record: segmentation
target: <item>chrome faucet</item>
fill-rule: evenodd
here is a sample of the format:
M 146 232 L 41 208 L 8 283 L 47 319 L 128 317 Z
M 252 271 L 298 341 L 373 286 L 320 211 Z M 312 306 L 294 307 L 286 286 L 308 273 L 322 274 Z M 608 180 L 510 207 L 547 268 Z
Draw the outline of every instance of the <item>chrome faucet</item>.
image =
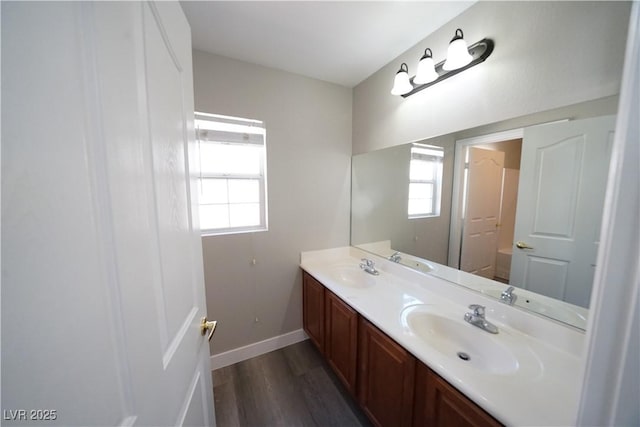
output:
M 464 320 L 473 325 L 493 334 L 498 334 L 498 328 L 494 325 L 485 319 L 485 307 L 481 305 L 476 304 L 472 304 L 468 307 L 474 311 L 465 313 Z
M 375 269 L 375 262 L 372 260 L 365 258 L 361 259 L 362 263 L 360 264 L 360 268 L 364 270 L 366 272 L 373 275 L 379 275 L 379 271 Z
M 399 252 L 397 251 L 390 255 L 388 259 L 392 261 L 392 262 L 399 263 L 401 259 L 401 256 Z
M 500 300 L 502 302 L 509 305 L 513 305 L 517 299 L 517 295 L 513 294 L 514 288 L 513 286 L 509 286 L 508 288 L 501 293 Z

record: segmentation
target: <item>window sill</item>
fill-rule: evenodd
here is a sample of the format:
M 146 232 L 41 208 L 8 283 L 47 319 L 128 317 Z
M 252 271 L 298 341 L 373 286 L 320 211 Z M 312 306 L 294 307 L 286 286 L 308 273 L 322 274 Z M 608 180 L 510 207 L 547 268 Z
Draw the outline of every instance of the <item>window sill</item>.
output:
M 268 231 L 268 227 L 262 227 L 258 228 L 247 229 L 225 230 L 201 230 L 201 237 L 209 237 L 229 235 L 240 234 L 252 233 L 263 232 Z
M 408 217 L 409 220 L 414 219 L 434 218 L 436 218 L 440 217 L 440 215 L 439 214 L 435 214 L 433 215 L 412 215 Z

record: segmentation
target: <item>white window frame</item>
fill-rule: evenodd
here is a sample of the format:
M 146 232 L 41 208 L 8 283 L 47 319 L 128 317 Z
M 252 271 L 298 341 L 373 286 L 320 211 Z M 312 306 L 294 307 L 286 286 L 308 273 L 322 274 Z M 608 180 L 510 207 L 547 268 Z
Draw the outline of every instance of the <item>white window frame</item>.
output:
M 409 187 L 413 184 L 431 184 L 433 189 L 432 198 L 432 202 L 429 211 L 408 213 L 408 218 L 411 219 L 436 217 L 440 217 L 442 189 L 443 171 L 444 147 L 415 143 L 411 145 L 410 154 L 410 169 L 412 160 L 428 161 L 434 163 L 434 175 L 432 179 L 412 179 L 409 171 Z M 411 200 L 408 195 L 407 210 Z
M 267 231 L 268 229 L 268 214 L 266 148 L 266 128 L 262 121 L 199 112 L 195 112 L 195 123 L 196 135 L 198 143 L 199 177 L 200 182 L 204 179 L 222 179 L 226 180 L 241 179 L 258 180 L 260 189 L 259 194 L 260 223 L 256 225 L 218 228 L 201 229 L 201 235 L 208 236 Z M 262 146 L 262 152 L 260 157 L 259 172 L 255 174 L 240 174 L 203 172 L 202 165 L 204 161 L 200 149 L 200 144 L 204 141 L 210 143 L 240 145 Z M 230 207 L 232 203 L 225 204 Z M 199 206 L 203 205 L 199 200 Z

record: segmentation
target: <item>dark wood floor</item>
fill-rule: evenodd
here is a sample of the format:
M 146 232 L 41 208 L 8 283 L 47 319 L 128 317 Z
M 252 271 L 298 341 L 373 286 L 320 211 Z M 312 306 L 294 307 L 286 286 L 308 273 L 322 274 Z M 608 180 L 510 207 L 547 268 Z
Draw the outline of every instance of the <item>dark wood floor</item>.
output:
M 367 426 L 371 425 L 359 408 L 355 400 L 350 396 L 310 341 L 307 340 L 270 353 L 213 371 L 213 379 L 217 427 L 246 426 Z

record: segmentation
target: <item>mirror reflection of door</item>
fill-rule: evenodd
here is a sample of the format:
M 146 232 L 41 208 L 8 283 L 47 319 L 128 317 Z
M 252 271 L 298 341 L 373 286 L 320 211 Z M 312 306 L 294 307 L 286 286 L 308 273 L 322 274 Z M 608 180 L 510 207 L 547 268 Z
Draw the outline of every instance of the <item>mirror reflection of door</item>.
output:
M 471 146 L 466 149 L 464 187 L 463 226 L 459 265 L 462 270 L 505 283 L 509 282 L 510 263 L 514 229 L 521 149 L 521 138 L 505 141 Z
M 466 199 L 464 213 L 462 245 L 460 259 L 461 270 L 492 279 L 495 275 L 496 268 L 495 264 L 498 238 L 498 225 L 500 209 L 500 201 L 504 163 L 504 153 L 500 151 L 495 151 L 473 147 L 469 147 L 467 151 L 466 172 Z M 496 250 L 487 250 L 492 247 Z
M 513 285 L 574 304 L 587 307 L 589 303 L 597 253 L 606 182 L 615 122 L 615 115 L 525 128 L 521 170 L 511 273 L 511 281 Z

